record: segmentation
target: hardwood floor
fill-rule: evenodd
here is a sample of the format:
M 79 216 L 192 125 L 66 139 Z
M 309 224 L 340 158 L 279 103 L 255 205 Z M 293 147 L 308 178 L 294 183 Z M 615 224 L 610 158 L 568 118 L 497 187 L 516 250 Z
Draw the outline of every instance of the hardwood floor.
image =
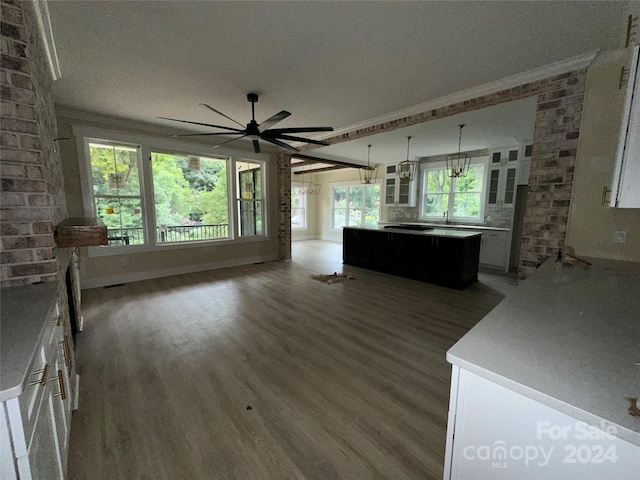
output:
M 294 243 L 292 262 L 272 262 L 132 283 L 124 286 L 83 291 L 85 330 L 78 335 L 77 362 L 80 375 L 80 409 L 73 414 L 68 470 L 69 478 L 85 480 L 114 479 L 429 479 L 442 478 L 450 373 L 444 352 L 500 301 L 516 282 L 512 278 L 482 273 L 481 281 L 462 292 L 341 264 L 341 244 L 319 241 Z M 334 273 L 349 273 L 354 278 L 330 285 L 311 279 L 312 275 Z

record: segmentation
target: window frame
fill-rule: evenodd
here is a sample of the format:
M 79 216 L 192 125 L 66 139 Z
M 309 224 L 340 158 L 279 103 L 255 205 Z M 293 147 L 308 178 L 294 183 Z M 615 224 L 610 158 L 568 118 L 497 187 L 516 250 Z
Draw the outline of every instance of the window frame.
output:
M 235 244 L 266 241 L 270 240 L 269 201 L 270 197 L 268 168 L 270 155 L 252 153 L 170 139 L 128 133 L 79 125 L 72 125 L 72 131 L 76 141 L 84 216 L 91 218 L 96 217 L 89 149 L 89 142 L 104 143 L 114 143 L 139 147 L 140 157 L 140 185 L 142 202 L 143 227 L 146 241 L 145 245 L 120 245 L 87 247 L 89 256 L 94 257 L 165 251 L 176 249 L 199 248 L 215 245 Z M 158 244 L 155 233 L 156 229 L 154 194 L 151 159 L 151 152 L 210 157 L 228 157 L 227 180 L 227 197 L 229 212 L 229 237 L 224 239 L 214 239 Z M 261 163 L 263 234 L 253 236 L 240 236 L 238 231 L 239 225 L 236 205 L 237 194 L 235 173 L 236 163 L 256 162 Z
M 488 173 L 490 169 L 488 156 L 472 157 L 470 165 L 483 165 L 483 180 L 482 189 L 479 193 L 479 215 L 475 217 L 453 215 L 455 207 L 456 185 L 456 178 L 451 179 L 448 192 L 435 192 L 449 195 L 447 207 L 447 221 L 466 222 L 484 224 L 485 220 L 484 216 L 488 189 Z M 425 199 L 427 192 L 427 176 L 430 171 L 446 169 L 446 162 L 425 162 L 420 165 L 421 177 L 420 208 L 420 219 L 431 221 L 443 221 L 443 215 L 425 215 L 426 202 Z M 465 192 L 456 192 L 460 194 Z
M 309 231 L 308 224 L 308 220 L 307 216 L 308 212 L 307 207 L 307 195 L 299 194 L 293 194 L 297 197 L 301 197 L 303 201 L 303 207 L 294 207 L 300 209 L 304 210 L 303 211 L 304 227 L 295 227 L 291 226 L 292 231 L 298 232 Z M 302 182 L 292 182 L 292 192 L 295 192 L 295 186 L 302 186 Z M 291 209 L 293 213 L 294 206 L 292 204 Z M 293 214 L 292 212 L 291 218 L 293 218 Z
M 367 184 L 363 184 L 358 181 L 334 182 L 329 184 L 329 197 L 331 217 L 330 218 L 330 231 L 340 231 L 347 226 L 351 227 L 355 226 L 360 227 L 364 227 L 364 218 L 366 210 L 364 207 L 362 213 L 363 217 L 362 222 L 357 225 L 349 225 L 348 222 L 349 215 L 348 214 L 348 208 L 345 216 L 346 220 L 346 225 L 335 227 L 335 214 L 334 201 L 335 195 L 334 191 L 338 188 L 347 188 L 347 206 L 349 197 L 348 193 L 350 187 L 363 187 L 363 195 L 364 197 L 365 187 L 375 185 L 379 186 L 378 212 L 378 222 L 380 220 L 382 204 L 383 186 L 382 179 L 377 179 L 375 183 Z M 363 206 L 366 200 L 363 197 Z

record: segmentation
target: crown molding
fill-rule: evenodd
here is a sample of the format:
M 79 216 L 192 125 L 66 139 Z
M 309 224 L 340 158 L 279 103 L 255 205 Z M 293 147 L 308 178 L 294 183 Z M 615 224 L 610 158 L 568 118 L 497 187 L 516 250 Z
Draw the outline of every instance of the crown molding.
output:
M 35 12 L 46 55 L 53 81 L 59 80 L 62 76 L 53 33 L 48 6 L 47 0 L 33 0 L 32 2 Z
M 430 101 L 375 117 L 337 129 L 331 132 L 315 138 L 322 139 L 336 136 L 357 130 L 381 124 L 402 118 L 476 98 L 512 88 L 525 84 L 543 80 L 554 76 L 588 67 L 599 51 L 595 50 L 531 70 L 507 77 L 468 89 Z

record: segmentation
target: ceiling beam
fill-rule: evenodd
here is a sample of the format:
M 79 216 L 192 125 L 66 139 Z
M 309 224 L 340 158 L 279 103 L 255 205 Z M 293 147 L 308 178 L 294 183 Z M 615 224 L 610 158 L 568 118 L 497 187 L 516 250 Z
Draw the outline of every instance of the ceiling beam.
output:
M 321 163 L 325 164 L 338 165 L 342 166 L 346 168 L 363 168 L 365 165 L 358 164 L 341 161 L 327 159 L 316 157 L 311 156 L 303 154 L 296 153 L 291 155 L 292 160 L 294 158 L 311 161 L 313 163 Z M 301 165 L 299 163 L 296 165 Z M 292 164 L 293 167 L 295 164 Z
M 296 175 L 302 175 L 329 171 L 348 168 L 354 168 L 354 167 L 335 165 L 334 166 L 318 168 L 314 169 L 292 172 Z

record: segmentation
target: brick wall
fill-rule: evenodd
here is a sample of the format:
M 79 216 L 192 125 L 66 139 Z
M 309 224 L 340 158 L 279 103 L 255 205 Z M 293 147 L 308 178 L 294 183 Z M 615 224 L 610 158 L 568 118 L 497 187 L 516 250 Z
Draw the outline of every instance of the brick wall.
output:
M 67 267 L 70 255 L 68 250 L 58 250 L 55 246 L 52 227 L 67 217 L 61 159 L 54 141 L 57 131 L 52 92 L 52 80 L 32 3 L 1 1 L 1 43 L 0 86 L 1 90 L 0 133 L 1 160 L 0 164 L 1 186 L 0 220 L 1 260 L 0 282 L 1 286 L 61 279 L 62 269 Z
M 538 99 L 533 144 L 533 150 L 519 266 L 519 276 L 525 279 L 538 265 L 564 245 L 570 203 L 577 144 L 579 134 L 586 78 L 586 69 L 581 69 L 468 100 L 334 136 L 326 139 L 331 144 L 343 142 L 409 126 L 536 95 Z M 309 150 L 319 147 L 307 145 L 300 149 Z M 413 211 L 408 214 L 413 218 Z
M 291 155 L 287 152 L 279 152 L 277 155 L 277 178 L 278 192 L 277 197 L 278 219 L 278 258 L 281 260 L 291 260 L 291 168 L 290 163 Z

